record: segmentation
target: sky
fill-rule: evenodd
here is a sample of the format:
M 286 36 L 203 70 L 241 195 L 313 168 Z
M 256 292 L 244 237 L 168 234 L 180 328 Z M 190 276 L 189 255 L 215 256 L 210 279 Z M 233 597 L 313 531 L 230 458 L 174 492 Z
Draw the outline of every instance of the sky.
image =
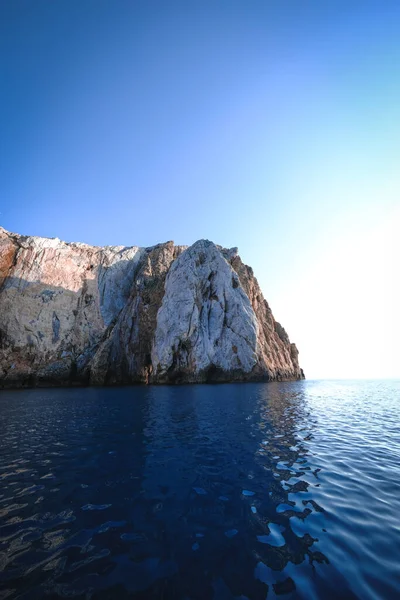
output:
M 226 247 L 237 246 L 244 262 L 251 265 L 277 320 L 282 323 L 300 351 L 300 362 L 308 378 L 367 378 L 400 377 L 399 259 L 400 199 L 400 5 L 399 0 L 200 0 L 3 0 L 0 4 L 0 225 L 11 231 L 100 245 L 149 246 L 172 239 L 178 244 L 190 244 L 203 237 Z

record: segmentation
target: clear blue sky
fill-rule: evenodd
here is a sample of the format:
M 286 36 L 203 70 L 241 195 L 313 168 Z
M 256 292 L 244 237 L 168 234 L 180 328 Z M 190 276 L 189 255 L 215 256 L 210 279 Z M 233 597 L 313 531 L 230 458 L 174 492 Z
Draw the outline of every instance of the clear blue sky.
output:
M 399 375 L 398 239 L 400 190 L 400 1 L 380 0 L 225 0 L 3 0 L 0 5 L 0 224 L 11 231 L 97 244 L 151 245 L 171 239 L 180 244 L 189 244 L 203 237 L 225 246 L 238 246 L 243 260 L 252 265 L 275 315 L 298 345 L 306 374 L 318 377 L 375 377 Z

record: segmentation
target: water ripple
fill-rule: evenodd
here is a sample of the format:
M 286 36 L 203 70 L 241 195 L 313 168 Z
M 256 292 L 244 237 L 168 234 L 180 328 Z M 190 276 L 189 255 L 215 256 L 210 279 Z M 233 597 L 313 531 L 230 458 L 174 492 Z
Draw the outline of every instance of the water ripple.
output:
M 0 598 L 131 598 L 243 598 L 330 599 L 393 600 L 400 589 L 399 515 L 400 511 L 400 405 L 399 382 L 297 382 L 293 383 L 139 388 L 1 391 L 0 437 Z

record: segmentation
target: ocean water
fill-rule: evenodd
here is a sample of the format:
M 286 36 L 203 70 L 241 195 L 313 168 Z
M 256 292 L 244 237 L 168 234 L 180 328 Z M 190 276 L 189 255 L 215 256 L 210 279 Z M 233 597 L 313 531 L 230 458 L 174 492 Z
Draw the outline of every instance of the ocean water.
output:
M 163 599 L 336 599 L 400 599 L 400 383 L 393 381 L 303 381 L 290 383 L 238 384 L 171 387 L 44 389 L 0 392 L 0 598 Z

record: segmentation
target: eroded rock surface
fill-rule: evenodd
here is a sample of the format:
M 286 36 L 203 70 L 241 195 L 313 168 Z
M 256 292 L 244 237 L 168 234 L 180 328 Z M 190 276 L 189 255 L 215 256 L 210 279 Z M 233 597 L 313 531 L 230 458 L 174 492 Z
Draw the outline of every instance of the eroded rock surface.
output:
M 0 386 L 94 384 L 187 382 L 295 379 L 303 377 L 298 361 L 298 353 L 282 326 L 275 321 L 250 267 L 243 264 L 235 248 L 228 250 L 202 239 L 188 248 L 169 242 L 148 248 L 128 247 L 95 247 L 80 243 L 66 243 L 59 240 L 17 235 L 0 228 Z
M 158 314 L 152 353 L 152 363 L 155 377 L 161 380 L 182 379 L 190 381 L 206 380 L 211 377 L 236 378 L 246 377 L 253 369 L 257 363 L 257 350 L 258 322 L 249 298 L 240 284 L 237 275 L 220 251 L 212 242 L 200 240 L 180 255 L 173 263 L 166 278 L 164 297 Z

